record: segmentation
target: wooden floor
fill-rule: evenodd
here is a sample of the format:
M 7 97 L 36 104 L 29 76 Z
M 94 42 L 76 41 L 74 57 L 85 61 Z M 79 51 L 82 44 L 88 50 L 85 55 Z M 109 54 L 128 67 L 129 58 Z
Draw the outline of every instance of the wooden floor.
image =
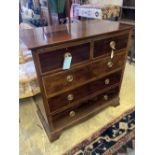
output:
M 134 82 L 135 70 L 134 65 L 130 65 L 127 63 L 124 77 L 121 91 L 120 96 L 120 106 L 116 107 L 117 108 L 111 107 L 107 108 L 107 109 L 102 111 L 90 119 L 84 122 L 64 131 L 61 136 L 60 139 L 52 143 L 50 143 L 39 119 L 36 112 L 36 108 L 34 102 L 32 98 L 30 98 L 20 101 L 20 122 L 19 126 L 20 130 L 19 136 L 20 140 L 20 155 L 61 155 L 69 149 L 84 139 L 88 137 L 96 131 L 103 127 L 110 122 L 127 110 L 134 106 L 135 101 L 134 99 L 135 93 L 134 86 L 135 86 Z

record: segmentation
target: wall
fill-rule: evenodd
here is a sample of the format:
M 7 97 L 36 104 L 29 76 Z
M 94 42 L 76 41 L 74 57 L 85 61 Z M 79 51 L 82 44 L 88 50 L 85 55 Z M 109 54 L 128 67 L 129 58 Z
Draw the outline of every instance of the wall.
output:
M 123 0 L 89 0 L 89 2 L 94 4 L 97 3 L 106 4 L 104 5 L 108 4 L 112 4 L 122 6 L 122 4 Z

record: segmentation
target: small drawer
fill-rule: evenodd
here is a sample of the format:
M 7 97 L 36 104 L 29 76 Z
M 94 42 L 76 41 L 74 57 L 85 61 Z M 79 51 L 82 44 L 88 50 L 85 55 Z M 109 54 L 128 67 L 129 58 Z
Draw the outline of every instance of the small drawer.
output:
M 92 111 L 96 108 L 98 108 L 108 101 L 109 101 L 115 97 L 118 96 L 119 91 L 119 87 L 116 87 L 104 93 L 97 96 L 90 100 L 88 100 L 78 105 L 64 111 L 60 113 L 53 115 L 52 120 L 53 118 L 53 123 L 55 128 L 59 128 L 61 126 L 66 126 L 67 124 L 72 122 L 80 118 L 84 116 L 82 115 L 87 115 L 88 113 Z
M 114 52 L 116 52 L 121 49 L 127 48 L 128 38 L 128 34 L 122 34 L 124 35 L 120 35 L 115 37 L 107 38 L 99 40 L 96 40 L 94 43 L 94 57 L 96 57 L 101 56 L 106 54 L 110 55 L 111 52 L 114 47 Z
M 126 53 L 125 52 L 121 52 L 123 53 L 120 53 L 114 56 L 113 59 L 110 59 L 110 57 L 105 58 L 104 61 L 96 61 L 94 66 L 93 64 L 92 67 L 93 68 L 91 68 L 93 76 L 98 77 L 102 75 L 102 74 L 106 74 L 119 68 L 122 68 L 124 66 L 125 62 Z
M 72 57 L 71 66 L 72 68 L 72 65 L 88 60 L 89 60 L 90 52 L 90 43 L 84 43 L 86 44 L 81 44 L 77 46 L 69 47 L 55 50 L 51 50 L 51 52 L 49 49 L 44 52 L 39 53 L 38 55 L 40 64 L 41 72 L 43 73 L 56 70 L 62 70 L 64 58 L 64 55 L 69 52 Z M 44 51 L 44 49 L 41 50 Z
M 121 76 L 122 71 L 118 71 L 118 72 L 111 74 L 102 78 L 98 80 L 85 85 L 71 91 L 68 91 L 60 95 L 58 95 L 49 99 L 48 100 L 49 105 L 51 113 L 52 112 L 53 112 L 64 107 L 65 106 L 70 106 L 70 105 L 74 106 L 74 103 L 76 103 L 80 100 L 86 98 L 87 98 L 91 95 L 95 93 L 100 93 L 102 91 L 103 93 L 104 89 L 105 89 L 111 86 L 120 82 Z

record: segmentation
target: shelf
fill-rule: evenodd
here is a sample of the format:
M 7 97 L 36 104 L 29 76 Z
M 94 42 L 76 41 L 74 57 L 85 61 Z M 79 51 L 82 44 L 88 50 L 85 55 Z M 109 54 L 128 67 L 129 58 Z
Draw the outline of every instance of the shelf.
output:
M 122 6 L 122 9 L 131 9 L 135 10 L 135 6 Z

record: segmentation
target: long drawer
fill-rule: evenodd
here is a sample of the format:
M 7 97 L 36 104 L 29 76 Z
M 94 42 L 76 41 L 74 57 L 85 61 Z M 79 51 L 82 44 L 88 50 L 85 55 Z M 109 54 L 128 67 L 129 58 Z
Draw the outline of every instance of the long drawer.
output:
M 72 69 L 54 75 L 44 76 L 42 79 L 45 91 L 45 93 L 48 99 L 49 98 L 55 96 L 66 91 L 68 91 L 75 88 L 92 81 L 96 80 L 97 78 L 105 76 L 107 74 L 120 68 L 124 65 L 125 61 L 125 52 L 122 52 L 122 53 L 115 55 L 111 62 L 110 57 L 108 57 L 104 59 L 96 61 L 95 61 L 92 63 L 84 66 L 80 68 Z
M 117 72 L 104 77 L 100 79 L 87 84 L 79 87 L 73 90 L 69 91 L 66 92 L 60 95 L 58 95 L 48 99 L 49 107 L 50 107 L 50 111 L 53 112 L 57 110 L 65 107 L 66 106 L 73 106 L 79 102 L 80 100 L 87 99 L 89 96 L 94 94 L 95 93 L 101 93 L 105 90 L 103 89 L 109 88 L 109 87 L 114 85 L 120 82 L 122 70 L 121 70 Z
M 93 97 L 95 98 L 84 102 L 77 106 L 75 106 L 66 110 L 66 111 L 53 115 L 52 120 L 53 118 L 53 123 L 55 128 L 59 128 L 59 127 L 72 122 L 78 119 L 84 115 L 88 113 L 86 112 L 90 112 L 94 110 L 94 108 L 97 108 L 101 106 L 107 102 L 108 101 L 109 101 L 118 95 L 119 91 L 119 87 L 116 87 L 112 89 L 95 97 Z

